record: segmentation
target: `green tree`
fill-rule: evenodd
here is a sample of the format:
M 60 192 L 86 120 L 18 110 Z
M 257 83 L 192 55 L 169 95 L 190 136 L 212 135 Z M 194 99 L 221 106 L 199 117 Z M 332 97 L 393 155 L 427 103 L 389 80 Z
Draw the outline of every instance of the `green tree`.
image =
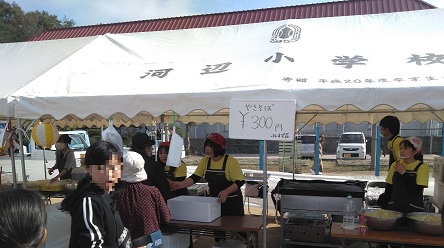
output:
M 52 29 L 73 27 L 75 23 L 73 19 L 67 19 L 65 15 L 61 21 L 56 15 L 51 15 L 45 11 L 32 11 L 25 13 L 19 5 L 15 3 L 9 4 L 4 0 L 0 0 L 0 43 L 17 42 L 21 42 L 26 41 L 38 35 L 47 30 Z

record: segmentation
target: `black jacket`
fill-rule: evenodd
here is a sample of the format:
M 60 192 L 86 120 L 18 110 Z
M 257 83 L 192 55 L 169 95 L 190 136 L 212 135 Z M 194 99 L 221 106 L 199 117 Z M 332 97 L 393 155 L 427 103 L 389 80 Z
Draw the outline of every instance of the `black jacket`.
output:
M 78 189 L 65 198 L 62 203 L 61 210 L 70 213 L 71 217 L 71 234 L 69 248 L 90 247 L 131 247 L 131 240 L 129 230 L 124 227 L 121 220 L 114 200 L 112 196 L 90 182 L 90 177 L 88 176 L 80 182 Z
M 148 178 L 148 179 L 143 182 L 144 184 L 158 188 L 164 199 L 166 201 L 172 197 L 171 189 L 168 182 L 167 177 L 164 172 L 164 170 L 163 165 L 157 162 L 153 159 L 147 156 L 142 154 L 142 158 L 143 157 L 145 161 L 144 168 L 147 174 Z

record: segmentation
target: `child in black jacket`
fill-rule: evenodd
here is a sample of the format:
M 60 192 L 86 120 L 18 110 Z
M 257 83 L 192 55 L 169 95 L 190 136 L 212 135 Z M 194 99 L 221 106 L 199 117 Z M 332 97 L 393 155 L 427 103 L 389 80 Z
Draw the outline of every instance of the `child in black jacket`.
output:
M 62 202 L 61 210 L 69 213 L 72 217 L 71 226 L 70 248 L 87 247 L 131 247 L 131 240 L 129 231 L 123 225 L 113 197 L 110 193 L 121 176 L 121 172 L 122 156 L 120 150 L 114 144 L 104 141 L 99 141 L 88 148 L 85 155 L 85 161 L 86 169 L 88 174 L 79 184 L 78 188 Z

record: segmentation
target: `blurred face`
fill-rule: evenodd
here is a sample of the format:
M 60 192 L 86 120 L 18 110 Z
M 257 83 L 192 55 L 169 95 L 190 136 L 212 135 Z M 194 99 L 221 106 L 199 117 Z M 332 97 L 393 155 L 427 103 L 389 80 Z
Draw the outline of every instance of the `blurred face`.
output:
M 55 142 L 55 146 L 57 150 L 63 150 L 67 148 L 67 145 L 64 143 L 60 141 L 56 143 Z
M 210 146 L 205 146 L 204 152 L 205 150 L 205 155 L 208 157 L 214 157 L 214 151 L 212 147 Z
M 147 146 L 149 147 L 145 147 L 145 150 L 148 157 L 151 157 L 152 155 L 153 147 L 151 146 Z
M 113 154 L 110 160 L 107 161 L 105 165 L 91 165 L 87 170 L 90 175 L 92 179 L 91 181 L 101 188 L 106 192 L 111 192 L 121 176 L 121 162 L 120 158 L 117 154 Z
M 383 127 L 379 126 L 379 131 L 383 137 L 387 137 L 388 135 L 388 130 L 387 132 L 388 128 Z
M 167 150 L 163 148 L 164 149 L 160 149 L 159 152 L 159 158 L 161 162 L 165 164 L 167 160 L 168 154 Z
M 413 148 L 405 145 L 405 143 L 402 143 L 400 146 L 400 157 L 404 159 L 411 158 L 413 158 L 416 153 L 416 149 Z

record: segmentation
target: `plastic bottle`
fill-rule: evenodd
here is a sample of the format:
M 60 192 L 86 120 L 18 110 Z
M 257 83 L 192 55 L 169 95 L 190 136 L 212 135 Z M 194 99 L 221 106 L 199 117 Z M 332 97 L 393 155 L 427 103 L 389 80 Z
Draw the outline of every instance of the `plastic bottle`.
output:
M 365 213 L 365 208 L 362 208 L 360 215 L 360 221 L 359 219 L 360 227 L 360 233 L 362 234 L 366 232 L 367 230 L 366 222 Z
M 344 207 L 343 216 L 343 223 L 342 227 L 345 229 L 354 229 L 355 225 L 354 223 L 355 221 L 355 212 L 354 214 L 355 208 L 355 204 L 353 200 L 351 195 L 349 194 L 347 197 Z

